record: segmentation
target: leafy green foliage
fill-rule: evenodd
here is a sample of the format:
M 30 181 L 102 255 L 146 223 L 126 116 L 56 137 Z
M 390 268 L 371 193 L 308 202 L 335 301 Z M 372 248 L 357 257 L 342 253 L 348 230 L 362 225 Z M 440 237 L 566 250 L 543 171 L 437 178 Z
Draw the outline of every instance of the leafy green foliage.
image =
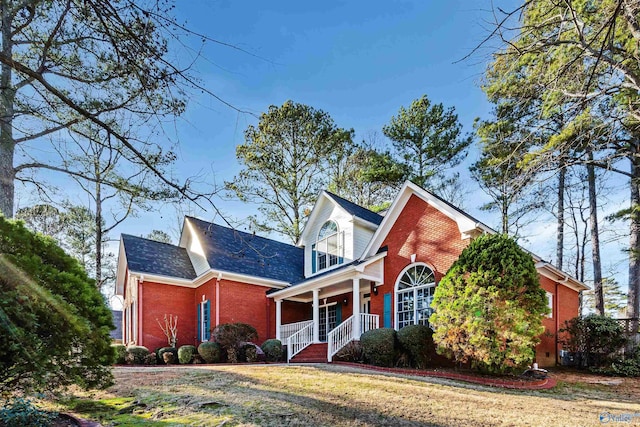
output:
M 612 375 L 628 377 L 640 377 L 640 349 L 636 349 L 633 357 L 629 357 L 622 359 L 618 358 L 613 360 L 609 365 L 599 368 L 591 369 L 595 372 L 607 375 Z
M 411 366 L 419 369 L 423 369 L 427 367 L 430 361 L 432 356 L 435 352 L 435 346 L 433 340 L 433 331 L 429 326 L 423 325 L 410 325 L 397 330 L 397 339 L 399 346 L 399 351 L 404 353 L 409 356 Z
M 9 221 L 0 216 L 0 334 L 3 338 L 3 344 L 0 348 L 0 391 L 33 390 L 51 389 L 69 384 L 77 384 L 83 387 L 104 387 L 111 383 L 110 365 L 113 361 L 113 351 L 109 334 L 113 326 L 111 313 L 103 297 L 76 260 L 67 255 L 50 239 L 30 232 L 19 222 Z
M 394 365 L 396 342 L 396 331 L 391 328 L 381 328 L 367 331 L 361 336 L 360 340 L 363 350 L 365 362 L 378 366 L 390 367 Z
M 199 354 L 206 363 L 217 363 L 221 360 L 222 350 L 221 346 L 216 342 L 204 342 L 199 345 L 197 350 Z
M 249 126 L 245 132 L 245 143 L 237 147 L 236 156 L 244 168 L 234 180 L 225 183 L 228 189 L 243 200 L 254 201 L 260 204 L 260 210 L 265 216 L 267 223 L 256 223 L 260 229 L 279 232 L 296 242 L 300 236 L 304 218 L 304 209 L 314 202 L 320 190 L 329 183 L 326 176 L 329 160 L 337 152 L 343 152 L 345 145 L 351 144 L 352 132 L 337 127 L 327 113 L 302 104 L 287 101 L 280 107 L 274 105 L 270 106 L 268 112 L 262 114 L 257 127 Z
M 127 364 L 140 365 L 148 364 L 147 356 L 152 355 L 155 360 L 156 355 L 148 350 L 148 348 L 141 346 L 132 345 L 127 347 L 127 351 L 126 360 Z
M 261 347 L 265 355 L 266 361 L 271 362 L 275 362 L 280 361 L 283 355 L 283 350 L 281 341 L 276 339 L 269 339 L 264 342 Z
M 433 104 L 425 95 L 418 99 L 413 101 L 409 108 L 401 107 L 397 116 L 392 117 L 389 124 L 383 127 L 383 133 L 392 140 L 396 151 L 411 171 L 410 179 L 420 186 L 440 194 L 458 178 L 446 175 L 450 168 L 459 164 L 466 155 L 466 150 L 472 141 L 472 136 L 462 137 L 462 127 L 453 107 L 447 109 L 441 104 Z
M 564 326 L 560 331 L 560 341 L 566 350 L 582 354 L 581 365 L 584 367 L 601 366 L 609 362 L 613 354 L 619 350 L 626 344 L 627 340 L 622 327 L 616 320 L 609 317 L 595 314 L 591 314 L 584 317 L 579 316 L 565 322 Z
M 193 358 L 197 353 L 197 348 L 192 345 L 183 345 L 178 350 L 178 359 L 180 364 L 189 364 L 193 362 Z
M 22 398 L 14 398 L 3 405 L 0 409 L 0 427 L 22 426 L 27 427 L 49 427 L 54 419 L 57 417 L 57 413 L 43 411 L 36 408 L 30 400 Z
M 511 239 L 503 235 L 483 235 L 473 240 L 456 261 L 437 286 L 432 304 L 435 311 L 429 320 L 434 332 L 433 338 L 438 347 L 438 352 L 463 363 L 469 362 L 477 368 L 498 372 L 524 366 L 533 360 L 535 347 L 540 341 L 539 337 L 544 331 L 542 316 L 548 312 L 545 291 L 540 287 L 538 275 L 532 258 Z
M 115 356 L 115 364 L 125 364 L 126 362 L 127 347 L 125 345 L 121 344 L 115 344 L 111 346 L 114 350 Z

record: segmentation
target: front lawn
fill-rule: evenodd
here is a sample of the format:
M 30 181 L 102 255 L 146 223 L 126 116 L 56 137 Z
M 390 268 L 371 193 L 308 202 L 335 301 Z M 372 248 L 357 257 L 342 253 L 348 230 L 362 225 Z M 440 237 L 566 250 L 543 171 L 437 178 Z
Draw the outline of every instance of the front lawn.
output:
M 381 373 L 358 368 L 335 365 L 211 365 L 180 367 L 119 367 L 114 369 L 116 385 L 105 391 L 86 393 L 75 391 L 53 402 L 61 412 L 69 411 L 87 418 L 100 421 L 103 425 L 125 425 L 176 426 L 183 425 L 214 426 L 254 425 L 259 426 L 337 426 L 460 425 L 485 426 L 507 425 L 556 426 L 601 425 L 600 417 L 639 414 L 631 423 L 640 423 L 640 380 L 558 374 L 558 388 L 546 391 L 511 391 L 434 378 L 422 378 Z

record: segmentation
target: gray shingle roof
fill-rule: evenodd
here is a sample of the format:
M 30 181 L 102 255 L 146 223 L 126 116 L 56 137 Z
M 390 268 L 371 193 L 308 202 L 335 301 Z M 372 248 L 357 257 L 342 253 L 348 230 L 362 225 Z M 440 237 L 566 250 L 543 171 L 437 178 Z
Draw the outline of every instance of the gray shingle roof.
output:
M 325 192 L 337 203 L 350 214 L 374 224 L 378 225 L 382 222 L 383 218 L 382 216 L 361 206 L 360 206 L 341 197 L 327 191 Z
M 128 266 L 129 270 L 138 272 L 192 280 L 197 277 L 195 271 L 187 253 L 186 249 L 171 244 L 159 242 L 131 235 L 123 234 L 122 238 Z
M 209 264 L 212 269 L 294 283 L 304 278 L 304 249 L 270 239 L 243 232 L 190 217 L 188 219 L 193 225 L 201 240 Z

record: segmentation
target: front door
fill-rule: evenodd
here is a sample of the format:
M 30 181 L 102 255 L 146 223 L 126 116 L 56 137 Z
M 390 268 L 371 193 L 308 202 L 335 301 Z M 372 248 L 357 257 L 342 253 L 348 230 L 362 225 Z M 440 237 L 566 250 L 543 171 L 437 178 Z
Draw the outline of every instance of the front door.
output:
M 331 305 L 326 305 L 320 306 L 320 313 L 319 336 L 319 340 L 323 342 L 327 341 L 327 334 L 336 327 L 336 319 L 337 321 L 336 310 L 337 306 L 335 302 Z
M 366 314 L 371 314 L 371 294 L 369 293 L 363 293 L 365 294 L 361 294 L 361 313 Z

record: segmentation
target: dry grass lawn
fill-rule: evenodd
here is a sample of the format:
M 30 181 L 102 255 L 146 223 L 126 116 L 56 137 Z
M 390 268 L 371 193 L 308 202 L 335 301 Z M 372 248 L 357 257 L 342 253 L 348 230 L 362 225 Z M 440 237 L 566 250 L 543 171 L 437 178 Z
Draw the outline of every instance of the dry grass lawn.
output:
M 214 366 L 115 368 L 116 385 L 105 391 L 89 393 L 76 392 L 58 401 L 58 409 L 71 411 L 106 425 L 205 426 L 422 426 L 426 425 L 443 426 L 599 426 L 601 414 L 608 413 L 614 416 L 638 414 L 629 424 L 640 424 L 640 380 L 558 374 L 559 386 L 552 390 L 544 391 L 504 390 L 433 378 L 402 376 L 337 365 L 222 365 Z

